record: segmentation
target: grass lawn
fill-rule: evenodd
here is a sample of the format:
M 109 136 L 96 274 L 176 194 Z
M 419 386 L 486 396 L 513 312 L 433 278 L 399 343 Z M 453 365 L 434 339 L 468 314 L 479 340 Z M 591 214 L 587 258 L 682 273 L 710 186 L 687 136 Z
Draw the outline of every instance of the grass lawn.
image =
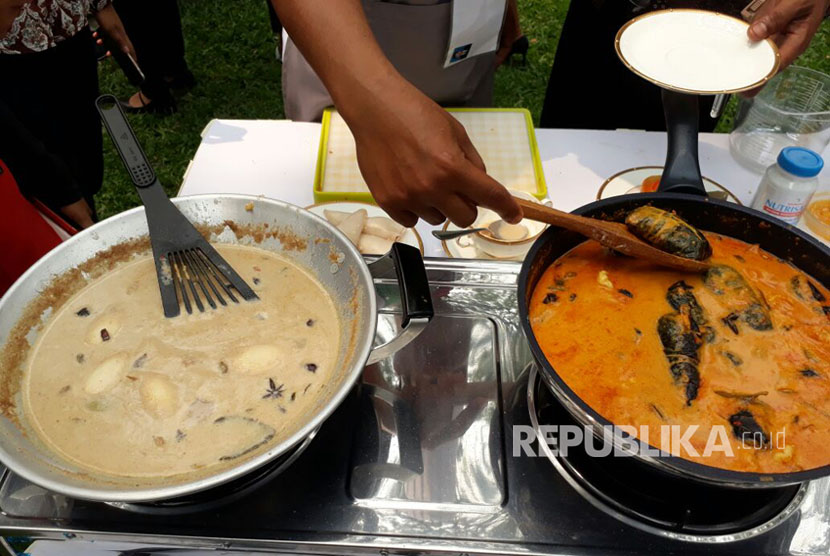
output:
M 180 0 L 188 61 L 199 82 L 194 90 L 179 101 L 179 112 L 171 116 L 140 115 L 130 116 L 130 120 L 151 161 L 171 194 L 176 192 L 188 163 L 199 146 L 201 129 L 213 118 L 276 119 L 283 117 L 280 87 L 280 66 L 274 59 L 275 43 L 269 25 L 265 0 Z M 548 76 L 569 0 L 519 0 L 522 30 L 532 41 L 527 66 L 510 66 L 498 70 L 495 87 L 496 106 L 529 108 L 538 122 Z M 109 141 L 105 138 L 105 185 L 97 198 L 100 215 L 106 217 L 139 204 L 139 200 Z M 830 73 L 830 25 L 826 20 L 808 51 L 797 63 Z M 125 98 L 133 91 L 114 63 L 108 61 L 101 66 L 101 90 Z M 729 131 L 735 103 L 733 98 L 718 131 Z

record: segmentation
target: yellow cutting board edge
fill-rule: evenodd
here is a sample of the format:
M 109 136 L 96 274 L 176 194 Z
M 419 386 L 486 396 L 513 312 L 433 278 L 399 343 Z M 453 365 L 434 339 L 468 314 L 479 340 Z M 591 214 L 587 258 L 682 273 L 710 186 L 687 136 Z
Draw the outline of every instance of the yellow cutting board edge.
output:
M 338 201 L 355 201 L 376 204 L 370 192 L 366 191 L 326 191 L 324 183 L 326 166 L 329 161 L 329 140 L 332 128 L 332 116 L 337 110 L 333 108 L 328 108 L 323 112 L 321 136 L 315 173 L 313 193 L 315 203 Z M 463 113 L 522 113 L 524 117 L 536 191 L 531 193 L 540 200 L 547 197 L 547 188 L 542 167 L 531 116 L 527 109 L 519 108 L 448 108 L 448 112 Z M 365 183 L 361 182 L 361 188 L 365 188 Z M 489 166 L 487 158 L 484 163 Z M 358 165 L 354 160 L 354 167 Z

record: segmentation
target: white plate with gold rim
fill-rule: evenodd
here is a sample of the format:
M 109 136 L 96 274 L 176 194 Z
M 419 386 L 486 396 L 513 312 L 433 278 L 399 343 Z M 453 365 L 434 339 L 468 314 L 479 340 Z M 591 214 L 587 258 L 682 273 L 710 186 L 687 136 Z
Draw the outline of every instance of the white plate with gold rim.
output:
M 643 166 L 623 170 L 605 180 L 597 192 L 597 200 L 600 200 L 620 195 L 642 192 L 642 186 L 645 179 L 662 176 L 663 166 Z M 703 184 L 708 194 L 716 198 L 729 201 L 741 205 L 740 200 L 726 188 L 713 180 L 703 177 Z
M 739 19 L 711 11 L 688 9 L 671 9 L 650 12 L 634 18 L 623 26 L 616 36 L 615 47 L 620 58 L 627 67 L 640 76 L 663 88 L 696 94 L 710 94 L 733 93 L 759 87 L 775 75 L 780 64 L 778 48 L 770 39 L 756 42 L 750 41 L 747 34 L 749 24 Z
M 366 209 L 368 217 L 375 217 L 379 216 L 392 219 L 387 213 L 378 206 L 365 203 L 348 201 L 332 202 L 314 204 L 306 207 L 307 210 L 325 219 L 324 211 L 328 210 L 352 213 L 360 209 Z M 402 237 L 397 241 L 418 248 L 423 256 L 424 249 L 421 237 L 414 228 L 406 228 Z

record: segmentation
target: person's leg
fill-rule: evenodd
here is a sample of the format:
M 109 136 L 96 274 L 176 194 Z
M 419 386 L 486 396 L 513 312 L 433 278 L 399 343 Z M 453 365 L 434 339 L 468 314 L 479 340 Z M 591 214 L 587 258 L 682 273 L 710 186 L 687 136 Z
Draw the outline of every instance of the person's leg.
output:
M 158 15 L 157 10 L 164 4 L 173 0 L 114 0 L 113 4 L 120 17 L 136 51 L 138 65 L 146 77 L 140 92 L 132 96 L 128 103 L 130 108 L 139 109 L 149 102 L 154 100 L 157 108 L 163 105 L 167 108 L 173 107 L 172 98 L 163 78 L 165 48 L 169 41 L 163 29 L 165 22 L 164 12 Z
M 61 67 L 56 77 L 63 83 L 72 85 L 64 88 L 62 105 L 64 115 L 58 117 L 60 125 L 55 127 L 54 135 L 66 160 L 90 207 L 95 215 L 94 195 L 100 191 L 103 181 L 103 149 L 101 121 L 94 102 L 99 95 L 97 64 L 93 42 L 89 30 L 85 30 L 73 39 L 72 48 L 63 53 Z
M 138 58 L 138 63 L 145 75 L 146 79 L 141 88 L 141 92 L 131 98 L 129 104 L 132 108 L 140 108 L 150 100 L 160 112 L 175 110 L 175 103 L 170 92 L 170 88 L 185 89 L 192 87 L 195 82 L 184 58 L 184 41 L 182 33 L 180 14 L 176 0 L 115 0 L 114 4 L 134 45 Z
M 500 38 L 499 48 L 496 52 L 496 57 L 495 61 L 497 66 L 501 66 L 505 61 L 510 61 L 513 55 L 517 54 L 522 57 L 522 64 L 526 63 L 527 50 L 529 49 L 529 40 L 522 34 L 518 9 L 517 0 L 507 0 L 506 12 Z
M 93 219 L 97 221 L 97 213 L 93 196 L 100 191 L 103 184 L 104 165 L 103 160 L 103 142 L 101 121 L 95 105 L 96 100 L 100 94 L 97 63 L 93 41 L 89 39 L 79 46 L 79 52 L 76 57 L 78 69 L 75 73 L 78 77 L 77 99 L 78 109 L 74 111 L 77 124 L 78 133 L 67 136 L 65 140 L 76 147 L 75 157 L 78 161 L 78 174 L 83 181 L 82 187 L 88 204 L 92 210 Z
M 88 28 L 77 35 L 42 53 L 15 56 L 9 55 L 0 56 L 0 72 L 8 86 L 0 87 L 0 97 L 32 135 L 42 142 L 45 148 L 63 161 L 86 199 L 90 200 L 101 188 L 103 177 L 103 163 L 101 125 L 94 103 L 98 95 L 98 74 L 93 40 Z M 55 91 L 60 91 L 60 102 L 56 102 Z M 60 207 L 49 207 L 58 212 Z
M 185 86 L 192 86 L 189 80 L 193 78 L 185 58 L 185 49 L 180 10 L 177 0 L 160 0 L 157 14 L 160 20 L 159 29 L 168 42 L 162 55 L 162 60 L 160 64 L 164 78 L 173 88 L 179 88 L 175 85 L 179 82 L 186 82 Z

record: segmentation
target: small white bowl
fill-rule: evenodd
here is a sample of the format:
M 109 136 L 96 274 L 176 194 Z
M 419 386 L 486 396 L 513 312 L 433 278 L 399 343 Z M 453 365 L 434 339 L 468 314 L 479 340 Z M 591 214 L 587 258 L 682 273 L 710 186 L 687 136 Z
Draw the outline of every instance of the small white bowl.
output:
M 527 219 L 523 219 L 520 223 L 528 229 L 528 236 L 519 240 L 507 240 L 495 238 L 487 233 L 477 232 L 471 235 L 471 240 L 477 249 L 492 257 L 502 259 L 518 258 L 526 254 L 532 244 L 546 228 L 546 224 Z M 487 228 L 492 222 L 502 220 L 496 212 L 479 206 L 477 217 L 471 227 Z M 522 191 L 510 190 L 511 194 L 518 198 L 541 204 L 539 200 L 530 194 Z

